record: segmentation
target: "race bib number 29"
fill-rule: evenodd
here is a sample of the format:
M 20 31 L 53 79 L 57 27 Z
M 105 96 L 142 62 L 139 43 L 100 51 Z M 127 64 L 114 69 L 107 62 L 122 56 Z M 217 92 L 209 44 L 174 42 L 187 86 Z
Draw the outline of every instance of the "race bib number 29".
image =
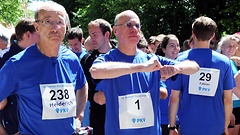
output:
M 62 83 L 60 84 L 40 84 L 40 88 L 42 97 L 42 103 L 43 107 L 42 114 L 42 119 L 58 119 L 76 116 L 76 100 L 75 96 L 74 89 L 73 85 L 69 83 Z
M 214 96 L 216 92 L 218 84 L 219 77 L 220 71 L 219 69 L 205 68 L 200 68 L 200 70 L 194 74 L 190 75 L 189 82 L 189 94 L 199 95 L 204 96 Z

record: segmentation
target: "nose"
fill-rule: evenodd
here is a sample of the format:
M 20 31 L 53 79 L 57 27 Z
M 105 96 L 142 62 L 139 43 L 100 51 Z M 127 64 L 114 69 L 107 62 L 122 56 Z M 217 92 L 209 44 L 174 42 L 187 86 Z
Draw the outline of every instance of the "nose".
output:
M 139 29 L 134 25 L 130 28 L 131 33 L 132 32 L 136 32 L 137 33 Z
M 55 32 L 63 28 L 61 27 L 63 26 L 61 26 L 56 23 L 54 23 L 51 28 L 51 30 Z

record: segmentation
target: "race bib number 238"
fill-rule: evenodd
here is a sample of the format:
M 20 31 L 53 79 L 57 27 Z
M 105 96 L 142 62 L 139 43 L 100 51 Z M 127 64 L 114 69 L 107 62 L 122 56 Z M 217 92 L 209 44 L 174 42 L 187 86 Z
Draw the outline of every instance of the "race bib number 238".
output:
M 60 84 L 40 84 L 40 88 L 42 97 L 42 103 L 43 107 L 42 114 L 42 119 L 58 119 L 76 116 L 76 100 L 75 96 L 74 89 L 73 85 L 70 83 L 62 83 Z

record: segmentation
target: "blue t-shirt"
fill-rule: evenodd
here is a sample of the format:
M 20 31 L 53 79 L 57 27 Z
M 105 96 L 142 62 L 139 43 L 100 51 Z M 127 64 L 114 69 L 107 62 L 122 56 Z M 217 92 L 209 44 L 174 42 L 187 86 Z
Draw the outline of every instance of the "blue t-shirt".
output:
M 42 120 L 42 110 L 43 112 L 42 98 L 40 88 L 40 84 L 48 84 L 71 83 L 73 86 L 75 91 L 81 88 L 85 85 L 86 81 L 83 71 L 78 59 L 74 53 L 68 49 L 61 46 L 59 50 L 58 56 L 54 58 L 49 58 L 44 55 L 38 50 L 36 45 L 33 45 L 20 53 L 10 58 L 3 67 L 0 71 L 0 101 L 2 100 L 11 94 L 16 94 L 18 100 L 19 122 L 19 128 L 20 134 L 41 135 L 58 134 L 62 134 L 67 135 L 74 133 L 76 127 L 75 124 L 75 118 L 71 117 L 59 119 L 47 120 Z M 61 93 L 56 93 L 56 98 L 61 98 Z
M 82 57 L 86 54 L 87 54 L 87 51 L 84 47 L 81 52 L 76 53 L 74 52 L 76 54 L 80 61 L 81 61 Z
M 229 59 L 225 56 L 217 52 L 210 49 L 202 48 L 196 48 L 198 49 L 193 49 L 187 53 L 177 58 L 181 61 L 187 59 L 196 61 L 199 64 L 200 68 L 211 68 L 220 70 L 217 89 L 215 95 L 212 97 L 208 96 L 204 96 L 189 94 L 189 76 L 185 75 L 178 75 L 178 76 L 172 87 L 175 90 L 181 90 L 180 107 L 180 124 L 181 128 L 180 133 L 184 135 L 219 135 L 224 133 L 224 123 L 225 119 L 224 114 L 224 105 L 223 98 L 224 90 L 230 90 L 235 86 L 235 82 L 231 66 Z M 205 74 L 201 74 L 202 79 L 206 79 L 204 77 L 210 78 L 208 74 L 208 76 L 203 76 Z M 210 79 L 216 79 L 215 77 Z
M 159 90 L 160 82 L 160 71 L 156 71 L 152 72 L 141 72 L 125 75 L 112 79 L 103 79 L 97 86 L 96 90 L 100 90 L 103 91 L 106 98 L 106 112 L 105 131 L 105 135 L 161 135 L 161 130 L 160 126 L 161 122 L 159 106 L 160 104 Z M 149 127 L 132 129 L 120 129 L 119 118 L 119 104 L 118 97 L 123 96 L 128 94 L 139 93 L 146 93 L 148 92 L 150 93 L 153 107 L 154 121 L 154 125 Z M 175 61 L 173 61 L 160 56 L 157 56 L 153 54 L 147 54 L 143 52 L 138 50 L 134 56 L 128 56 L 122 53 L 118 49 L 114 49 L 105 54 L 100 56 L 95 60 L 93 64 L 108 61 L 112 61 L 132 63 L 145 63 L 154 56 L 158 57 L 158 58 L 162 65 L 169 64 L 167 65 L 178 63 Z

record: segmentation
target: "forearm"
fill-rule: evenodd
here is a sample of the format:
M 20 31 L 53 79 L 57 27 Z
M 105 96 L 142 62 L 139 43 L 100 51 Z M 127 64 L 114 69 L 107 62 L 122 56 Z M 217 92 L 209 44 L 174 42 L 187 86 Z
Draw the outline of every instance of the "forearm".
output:
M 86 83 L 81 89 L 77 90 L 76 95 L 76 105 L 77 109 L 76 118 L 77 118 L 81 121 L 82 121 L 84 114 L 84 110 L 86 105 L 88 94 L 87 89 L 88 91 L 88 84 Z
M 176 65 L 175 66 L 180 69 L 180 74 L 190 75 L 195 73 L 200 69 L 199 65 L 194 61 L 187 60 L 183 61 L 180 63 Z
M 142 70 L 146 67 L 145 66 L 144 64 L 134 64 L 130 63 L 114 62 L 105 62 L 103 63 L 99 63 L 95 64 L 90 68 L 90 72 L 93 78 L 96 79 L 102 79 L 115 78 L 124 75 L 139 72 L 144 71 Z
M 224 99 L 224 104 L 225 118 L 225 128 L 227 128 L 229 124 L 230 119 L 232 112 L 232 91 L 230 90 L 226 90 L 228 91 L 224 90 L 224 97 L 223 101 Z
M 170 96 L 169 107 L 169 125 L 172 127 L 176 125 L 176 117 L 178 110 L 179 102 L 180 98 L 179 95 L 180 97 L 180 92 L 178 91 L 172 90 L 172 92 Z

